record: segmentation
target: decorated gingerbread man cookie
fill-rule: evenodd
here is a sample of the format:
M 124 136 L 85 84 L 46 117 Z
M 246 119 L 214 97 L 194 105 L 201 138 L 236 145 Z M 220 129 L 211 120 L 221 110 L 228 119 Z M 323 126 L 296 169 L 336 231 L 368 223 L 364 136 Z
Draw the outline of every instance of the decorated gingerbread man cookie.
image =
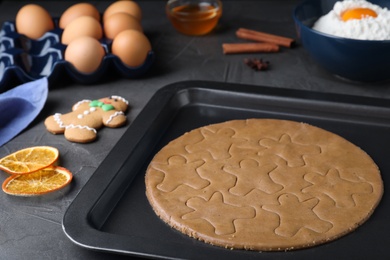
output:
M 97 136 L 97 130 L 104 126 L 112 128 L 120 127 L 126 123 L 126 118 L 125 113 L 128 107 L 128 101 L 120 96 L 112 96 L 94 100 L 83 100 L 76 103 L 72 108 L 72 112 L 65 114 L 56 113 L 45 120 L 45 125 L 48 131 L 54 134 L 64 134 L 66 139 L 72 142 L 85 143 L 90 142 L 95 140 Z

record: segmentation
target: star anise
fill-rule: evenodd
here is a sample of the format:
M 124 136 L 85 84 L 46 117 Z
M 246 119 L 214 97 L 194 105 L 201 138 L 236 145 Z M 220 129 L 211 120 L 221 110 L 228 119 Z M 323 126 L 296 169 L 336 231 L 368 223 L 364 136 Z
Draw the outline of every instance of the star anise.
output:
M 244 63 L 248 66 L 256 71 L 265 70 L 267 70 L 269 67 L 269 61 L 265 61 L 262 59 L 254 58 L 248 59 L 250 58 L 246 58 L 245 60 L 244 58 Z

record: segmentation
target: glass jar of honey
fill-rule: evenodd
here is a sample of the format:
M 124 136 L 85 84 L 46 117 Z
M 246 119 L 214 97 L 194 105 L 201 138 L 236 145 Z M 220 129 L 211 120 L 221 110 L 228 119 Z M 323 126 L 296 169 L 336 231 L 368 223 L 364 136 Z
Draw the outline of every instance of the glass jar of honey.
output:
M 208 33 L 212 31 L 216 26 L 222 14 L 222 5 L 221 1 L 217 0 L 170 0 L 167 2 L 166 9 L 167 15 L 173 26 L 176 30 L 184 34 L 191 35 L 203 35 Z

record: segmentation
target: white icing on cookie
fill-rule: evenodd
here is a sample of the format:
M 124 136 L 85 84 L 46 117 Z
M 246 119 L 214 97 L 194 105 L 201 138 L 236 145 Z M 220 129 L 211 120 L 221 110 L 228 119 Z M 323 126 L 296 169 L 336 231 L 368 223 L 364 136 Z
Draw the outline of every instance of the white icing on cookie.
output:
M 121 100 L 122 101 L 127 104 L 128 104 L 128 101 L 124 98 L 120 96 L 115 95 L 111 95 L 113 96 L 110 96 L 110 98 L 115 99 Z
M 86 126 L 70 124 L 71 125 L 65 125 L 61 119 L 60 116 L 62 115 L 59 113 L 55 113 L 53 117 L 55 121 L 59 126 L 61 128 L 70 129 L 68 128 L 76 129 L 74 128 L 83 129 L 87 129 L 85 130 L 94 131 L 92 132 L 97 133 L 96 129 Z
M 124 115 L 124 113 L 122 111 L 118 111 L 116 112 L 109 117 L 109 118 L 106 122 L 106 124 L 109 124 L 113 119 L 114 118 L 119 115 Z
M 85 99 L 86 100 L 82 100 L 78 102 L 74 105 L 74 110 L 77 110 L 80 105 L 84 103 L 91 102 L 91 100 Z
M 92 131 L 96 134 L 97 133 L 96 129 L 86 126 L 78 125 L 69 124 L 71 125 L 67 125 L 66 128 L 67 129 L 71 128 L 74 129 L 85 129 L 91 131 Z
M 61 115 L 63 115 L 59 113 L 55 113 L 53 117 L 55 121 L 59 126 L 60 128 L 64 128 L 67 126 L 65 126 L 60 118 Z

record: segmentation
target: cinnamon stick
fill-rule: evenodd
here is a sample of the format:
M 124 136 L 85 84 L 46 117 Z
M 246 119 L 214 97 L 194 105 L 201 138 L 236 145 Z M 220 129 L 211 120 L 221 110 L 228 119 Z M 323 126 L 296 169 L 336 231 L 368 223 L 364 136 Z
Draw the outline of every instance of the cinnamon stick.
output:
M 264 42 L 276 44 L 285 47 L 291 48 L 294 42 L 294 39 L 286 37 L 271 34 L 257 31 L 243 28 L 239 28 L 236 32 L 237 37 L 242 39 L 255 41 L 260 42 Z
M 223 45 L 222 43 L 223 52 L 224 54 L 228 54 L 249 53 L 257 53 L 261 52 L 265 53 L 274 52 L 278 52 L 279 50 L 279 46 L 275 44 L 269 43 L 224 43 Z

